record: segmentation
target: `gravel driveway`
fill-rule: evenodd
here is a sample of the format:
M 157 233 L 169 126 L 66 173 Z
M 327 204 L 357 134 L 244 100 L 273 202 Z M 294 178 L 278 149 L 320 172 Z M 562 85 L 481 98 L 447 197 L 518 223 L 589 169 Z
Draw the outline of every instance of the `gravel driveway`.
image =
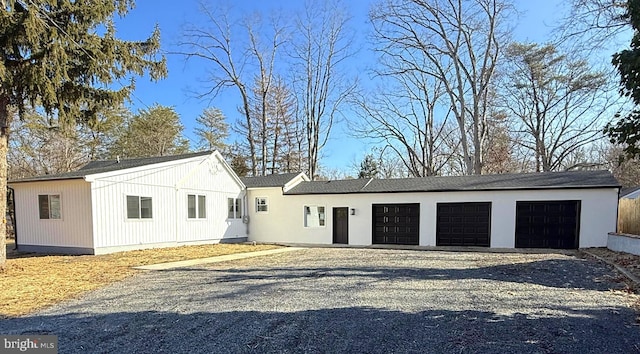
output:
M 479 353 L 629 353 L 640 352 L 640 328 L 636 323 L 636 315 L 630 306 L 635 297 L 618 290 L 613 270 L 597 262 L 559 254 L 511 254 L 319 248 L 199 267 L 164 271 L 150 271 L 92 293 L 84 297 L 23 318 L 0 321 L 0 334 L 36 333 L 59 335 L 61 353 L 111 352 L 159 353 L 294 352 L 334 352 L 401 353 L 406 352 Z

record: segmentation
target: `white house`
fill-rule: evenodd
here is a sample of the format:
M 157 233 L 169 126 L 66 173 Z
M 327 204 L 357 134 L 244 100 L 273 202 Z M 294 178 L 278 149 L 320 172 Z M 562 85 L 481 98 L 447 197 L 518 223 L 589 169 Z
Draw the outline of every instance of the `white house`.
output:
M 17 242 L 21 251 L 78 254 L 101 254 L 125 250 L 191 244 L 242 241 L 247 239 L 246 226 L 243 222 L 245 187 L 218 152 L 207 152 L 181 155 L 113 161 L 95 161 L 74 172 L 16 180 L 8 183 L 15 191 Z
M 603 247 L 607 245 L 607 233 L 616 231 L 619 184 L 609 171 L 578 171 L 520 174 L 392 179 L 364 179 L 329 181 L 310 181 L 302 172 L 239 179 L 217 152 L 182 155 L 117 161 L 95 161 L 74 172 L 11 181 L 10 185 L 15 191 L 18 245 L 24 251 L 98 254 L 124 250 L 189 244 L 246 241 L 304 244 L 345 244 L 361 246 L 388 244 L 431 246 L 470 246 L 500 248 L 566 248 Z
M 566 248 L 606 247 L 608 233 L 616 230 L 617 205 L 619 184 L 608 171 L 572 171 L 561 172 L 449 177 L 436 177 L 382 180 L 366 179 L 334 181 L 310 181 L 302 174 L 276 175 L 261 177 L 244 178 L 249 202 L 249 239 L 260 242 L 277 242 L 307 244 L 328 244 L 337 243 L 365 246 L 375 244 L 399 244 L 429 246 L 474 246 L 500 248 Z

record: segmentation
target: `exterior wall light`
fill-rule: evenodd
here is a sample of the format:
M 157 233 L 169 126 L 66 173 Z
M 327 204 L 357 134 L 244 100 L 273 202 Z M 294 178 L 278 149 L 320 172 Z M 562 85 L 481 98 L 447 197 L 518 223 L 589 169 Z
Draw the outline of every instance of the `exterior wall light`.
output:
M 356 210 L 355 208 L 351 208 L 350 211 L 350 215 L 356 215 Z

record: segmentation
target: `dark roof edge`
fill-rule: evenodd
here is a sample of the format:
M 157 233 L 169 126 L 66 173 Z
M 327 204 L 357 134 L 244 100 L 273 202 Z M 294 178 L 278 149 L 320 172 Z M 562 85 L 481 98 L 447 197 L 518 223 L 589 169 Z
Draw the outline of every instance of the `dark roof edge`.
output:
M 355 194 L 368 194 L 411 193 L 429 193 L 452 192 L 466 192 L 489 191 L 502 191 L 525 190 L 537 190 L 552 189 L 556 190 L 561 189 L 592 189 L 615 188 L 621 188 L 621 185 L 601 185 L 599 186 L 551 186 L 529 187 L 524 187 L 520 188 L 516 187 L 489 188 L 477 189 L 449 189 L 427 190 L 415 190 L 393 191 L 368 191 L 338 192 L 318 192 L 296 193 L 294 190 L 284 193 L 284 195 L 332 195 Z
M 44 179 L 32 179 L 28 178 L 15 180 L 11 180 L 7 181 L 7 184 L 32 183 L 37 182 L 46 182 L 53 181 L 70 180 L 83 179 L 86 177 L 84 176 L 76 176 L 72 177 L 66 176 L 64 177 L 56 177 Z

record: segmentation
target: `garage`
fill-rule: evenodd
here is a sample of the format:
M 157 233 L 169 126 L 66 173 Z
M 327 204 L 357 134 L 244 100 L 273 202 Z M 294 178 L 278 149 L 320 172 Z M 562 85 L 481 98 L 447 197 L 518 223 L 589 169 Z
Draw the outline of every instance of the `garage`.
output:
M 373 211 L 373 244 L 388 244 L 419 245 L 419 224 L 420 206 L 417 202 L 411 204 L 373 204 L 372 213 Z
M 436 246 L 473 246 L 490 247 L 491 202 L 464 202 L 462 203 L 437 203 Z
M 517 201 L 516 206 L 516 227 L 515 244 L 516 248 L 540 248 L 563 249 L 577 249 L 579 245 L 578 237 L 579 233 L 580 215 L 580 201 L 576 200 L 565 200 L 563 201 Z

